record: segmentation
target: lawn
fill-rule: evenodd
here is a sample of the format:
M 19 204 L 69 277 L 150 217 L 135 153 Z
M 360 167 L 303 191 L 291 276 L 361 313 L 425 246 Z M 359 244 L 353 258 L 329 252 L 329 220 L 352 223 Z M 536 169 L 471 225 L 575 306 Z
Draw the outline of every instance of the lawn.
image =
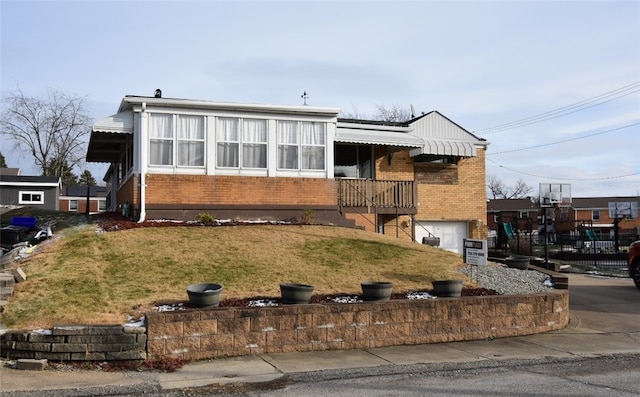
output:
M 97 232 L 96 225 L 89 224 L 57 230 L 54 238 L 42 244 L 34 255 L 18 263 L 27 274 L 27 281 L 17 284 L 2 317 L 2 322 L 9 328 L 47 328 L 55 324 L 121 324 L 130 316 L 138 317 L 158 303 L 187 299 L 186 288 L 190 283 L 211 282 L 223 284 L 222 300 L 253 297 L 280 297 L 279 284 L 283 282 L 296 282 L 314 285 L 316 294 L 361 294 L 360 282 L 370 280 L 394 282 L 394 293 L 430 289 L 432 280 L 452 278 L 464 279 L 466 285 L 471 286 L 471 281 L 456 270 L 463 265 L 461 256 L 432 247 L 356 229 L 311 225 L 189 226 L 139 228 L 109 232 Z

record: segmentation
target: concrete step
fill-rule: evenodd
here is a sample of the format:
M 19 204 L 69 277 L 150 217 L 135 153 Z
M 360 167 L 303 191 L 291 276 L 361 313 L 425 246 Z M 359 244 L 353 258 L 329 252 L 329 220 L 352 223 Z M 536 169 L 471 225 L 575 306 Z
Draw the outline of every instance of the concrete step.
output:
M 12 296 L 13 294 L 13 287 L 0 287 L 0 300 L 5 300 Z
M 15 278 L 13 274 L 12 273 L 4 272 L 0 272 L 0 288 L 5 287 L 13 287 L 15 284 Z

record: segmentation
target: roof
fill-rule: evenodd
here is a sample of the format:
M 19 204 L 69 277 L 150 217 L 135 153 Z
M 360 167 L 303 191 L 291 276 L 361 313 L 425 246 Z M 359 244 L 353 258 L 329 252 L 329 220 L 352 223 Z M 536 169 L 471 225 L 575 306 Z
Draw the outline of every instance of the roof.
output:
M 98 120 L 92 127 L 90 139 L 87 151 L 86 161 L 91 162 L 114 162 L 118 160 L 121 152 L 125 150 L 127 141 L 133 135 L 134 127 L 134 117 L 132 111 L 124 111 Z
M 600 197 L 582 198 L 578 198 L 574 197 L 572 200 L 572 208 L 577 210 L 578 209 L 608 209 L 608 202 L 636 202 L 640 203 L 640 196 L 623 196 L 621 197 Z
M 410 134 L 411 129 L 407 127 L 400 127 L 378 124 L 371 124 L 344 122 L 339 121 L 337 126 L 336 133 L 334 140 L 337 142 L 363 144 L 412 148 L 419 148 L 424 145 L 424 141 L 418 137 Z
M 412 134 L 424 139 L 425 145 L 420 149 L 414 149 L 409 153 L 413 156 L 424 154 L 447 155 L 463 157 L 473 157 L 477 156 L 477 147 L 485 147 L 489 144 L 483 139 L 479 138 L 441 114 L 437 111 L 433 111 L 408 121 L 407 125 L 414 128 Z
M 79 185 L 75 185 L 73 186 L 64 186 L 61 196 L 83 197 L 87 197 L 87 186 Z M 109 189 L 105 186 L 88 186 L 89 190 L 89 197 L 106 197 L 107 193 Z
M 58 177 L 52 176 L 28 176 L 8 175 L 0 174 L 0 185 L 5 186 L 46 186 L 53 187 L 60 186 L 62 180 Z
M 13 175 L 15 176 L 20 175 L 20 168 L 0 168 L 0 175 Z
M 488 200 L 487 205 L 487 211 L 490 212 L 513 211 L 526 211 L 537 210 L 539 209 L 538 204 L 534 202 L 531 198 L 522 198 L 520 199 L 492 199 Z
M 202 100 L 183 99 L 177 98 L 151 97 L 130 95 L 126 95 L 121 102 L 118 113 L 133 110 L 137 107 L 152 106 L 157 106 L 175 108 L 216 110 L 229 110 L 247 112 L 272 113 L 298 114 L 309 115 L 319 115 L 331 117 L 336 117 L 341 110 L 337 108 L 319 107 L 304 105 L 278 105 L 224 102 L 218 102 Z

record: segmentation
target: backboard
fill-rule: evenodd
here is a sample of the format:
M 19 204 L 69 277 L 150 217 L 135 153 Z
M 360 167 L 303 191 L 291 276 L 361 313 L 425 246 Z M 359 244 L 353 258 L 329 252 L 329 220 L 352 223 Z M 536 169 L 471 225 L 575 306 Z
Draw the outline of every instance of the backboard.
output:
M 544 208 L 555 207 L 570 207 L 572 203 L 571 188 L 571 184 L 549 183 L 540 183 L 539 188 L 540 206 Z
M 614 219 L 620 219 L 624 218 L 629 219 L 633 219 L 638 217 L 638 202 L 609 202 L 608 205 L 609 214 L 609 218 Z

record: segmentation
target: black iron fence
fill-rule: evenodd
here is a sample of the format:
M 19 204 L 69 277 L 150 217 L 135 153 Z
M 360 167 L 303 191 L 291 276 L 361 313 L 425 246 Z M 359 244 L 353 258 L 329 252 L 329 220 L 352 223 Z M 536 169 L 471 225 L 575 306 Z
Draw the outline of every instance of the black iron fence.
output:
M 534 256 L 543 258 L 548 255 L 549 260 L 557 260 L 567 264 L 573 264 L 600 267 L 611 267 L 622 268 L 626 267 L 626 259 L 629 245 L 639 237 L 633 232 L 623 232 L 619 233 L 617 241 L 611 236 L 581 232 L 567 232 L 565 233 L 549 233 L 545 245 L 545 235 L 534 233 L 519 233 L 509 238 L 507 242 L 499 241 L 497 236 L 489 237 L 488 243 L 489 251 L 497 255 L 510 255 L 514 254 Z

